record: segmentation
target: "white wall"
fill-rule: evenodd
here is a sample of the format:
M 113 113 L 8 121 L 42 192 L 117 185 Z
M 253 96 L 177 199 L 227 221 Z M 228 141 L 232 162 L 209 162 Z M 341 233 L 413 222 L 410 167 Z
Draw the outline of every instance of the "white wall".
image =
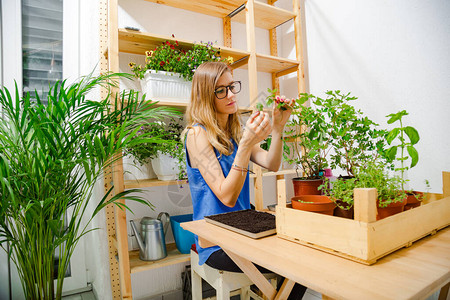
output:
M 307 48 L 306 57 L 310 93 L 324 96 L 324 91 L 337 89 L 350 92 L 359 97 L 357 105 L 375 121 L 387 128 L 386 115 L 405 109 L 410 113 L 405 120 L 406 125 L 414 126 L 419 131 L 421 139 L 417 147 L 420 157 L 418 165 L 409 171 L 410 187 L 419 190 L 424 190 L 424 179 L 429 179 L 433 192 L 442 193 L 442 170 L 450 171 L 450 158 L 449 153 L 450 143 L 449 122 L 450 108 L 450 17 L 450 2 L 446 0 L 420 1 L 419 0 L 371 1 L 344 0 L 340 1 L 324 0 L 305 0 L 304 5 L 305 11 Z M 282 51 L 290 52 L 289 48 Z
M 450 81 L 450 17 L 450 2 L 444 0 L 422 1 L 408 1 L 404 0 L 390 1 L 364 1 L 348 0 L 338 1 L 324 0 L 318 1 L 303 0 L 302 6 L 305 17 L 304 34 L 306 41 L 305 55 L 307 86 L 308 92 L 322 97 L 327 90 L 339 90 L 351 93 L 360 98 L 355 105 L 384 128 L 390 129 L 386 122 L 386 115 L 405 109 L 410 113 L 403 122 L 418 129 L 421 139 L 417 147 L 420 157 L 418 165 L 409 171 L 410 187 L 417 190 L 425 190 L 424 180 L 429 179 L 433 192 L 442 193 L 442 170 L 450 170 L 450 159 L 448 152 L 450 141 L 448 114 L 450 114 L 450 89 L 448 85 Z M 282 25 L 281 54 L 291 58 L 295 58 L 290 37 L 293 31 L 292 24 Z M 290 9 L 290 1 L 278 1 L 281 7 Z M 292 92 L 292 85 L 289 84 L 284 88 Z
M 306 41 L 305 55 L 307 87 L 308 91 L 322 96 L 326 90 L 335 89 L 350 91 L 360 98 L 358 106 L 374 120 L 384 125 L 387 114 L 405 109 L 411 113 L 405 122 L 419 129 L 421 140 L 417 147 L 420 154 L 420 163 L 409 172 L 412 188 L 424 190 L 423 179 L 430 179 L 433 192 L 442 192 L 441 170 L 450 170 L 450 159 L 447 155 L 450 141 L 447 131 L 449 123 L 446 119 L 450 112 L 449 101 L 450 92 L 446 83 L 450 82 L 450 19 L 446 17 L 450 11 L 450 3 L 445 0 L 422 1 L 414 0 L 381 1 L 331 0 L 305 0 L 302 4 L 305 16 L 304 37 Z M 120 0 L 119 5 L 119 27 L 131 26 L 139 28 L 143 31 L 197 41 L 215 41 L 222 45 L 222 20 L 141 0 Z M 184 265 L 179 265 L 133 274 L 132 281 L 134 299 L 141 299 L 182 287 L 180 275 Z M 151 202 L 156 206 L 155 211 L 143 210 L 133 206 L 136 215 L 127 214 L 129 219 L 137 219 L 146 216 L 155 217 L 161 210 L 173 215 L 192 212 L 188 188 L 181 189 L 175 186 L 148 188 L 146 192 Z M 292 21 L 278 28 L 279 56 L 295 58 L 293 43 L 294 32 Z M 233 47 L 246 49 L 244 25 L 232 23 Z M 283 93 L 291 97 L 297 96 L 296 81 L 293 76 L 284 76 L 281 85 Z M 265 178 L 264 205 L 275 203 L 275 185 L 273 180 Z M 257 30 L 257 49 L 263 53 L 270 53 L 267 31 Z M 258 83 L 260 92 L 264 92 L 271 84 L 270 74 L 259 74 Z M 132 55 L 121 54 L 121 71 L 128 71 L 128 62 L 142 59 Z M 246 70 L 237 70 L 233 75 L 243 82 L 245 88 L 248 83 Z M 101 274 L 97 271 L 96 281 L 108 284 L 107 270 Z M 276 5 L 288 9 L 292 9 L 291 0 L 279 0 Z M 248 104 L 245 90 L 239 95 L 243 106 Z M 105 259 L 95 265 L 104 270 L 109 267 Z M 104 245 L 95 241 L 95 245 L 100 245 L 103 255 L 108 255 Z M 98 225 L 103 226 L 104 220 L 99 219 Z M 173 237 L 169 234 L 166 241 L 172 241 Z M 288 184 L 288 193 L 293 188 Z M 138 88 L 138 84 L 128 86 Z M 109 287 L 104 285 L 105 292 Z

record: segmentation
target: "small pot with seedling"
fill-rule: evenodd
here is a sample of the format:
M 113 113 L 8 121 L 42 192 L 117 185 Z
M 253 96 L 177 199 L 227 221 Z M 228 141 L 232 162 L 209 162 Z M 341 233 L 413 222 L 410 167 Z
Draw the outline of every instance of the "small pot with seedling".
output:
M 405 192 L 401 187 L 403 180 L 397 176 L 389 176 L 385 167 L 384 162 L 378 161 L 369 161 L 368 163 L 357 170 L 355 180 L 355 188 L 377 188 L 377 212 L 378 210 L 377 220 L 402 212 L 407 201 L 407 196 Z
M 357 180 L 354 176 L 353 178 L 339 178 L 335 181 L 331 185 L 328 179 L 319 188 L 323 193 L 323 194 L 328 196 L 336 205 L 336 207 L 334 211 L 334 215 L 340 217 L 351 219 L 353 219 L 354 211 L 353 207 L 354 203 L 353 193 L 356 186 Z

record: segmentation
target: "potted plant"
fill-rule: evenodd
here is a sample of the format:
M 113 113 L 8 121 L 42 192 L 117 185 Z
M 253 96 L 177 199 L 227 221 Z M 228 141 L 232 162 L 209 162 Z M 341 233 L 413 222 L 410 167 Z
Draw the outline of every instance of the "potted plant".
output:
M 295 196 L 291 198 L 292 208 L 306 211 L 329 215 L 333 215 L 334 210 L 336 205 L 328 196 L 322 195 L 298 195 L 300 196 Z
M 16 85 L 15 100 L 4 87 L 0 92 L 0 101 L 2 116 L 0 123 L 0 243 L 2 247 L 9 241 L 10 249 L 8 253 L 17 268 L 24 292 L 27 299 L 61 299 L 64 278 L 72 254 L 80 238 L 90 231 L 87 226 L 96 214 L 108 204 L 113 203 L 124 209 L 126 205 L 116 201 L 123 199 L 138 201 L 151 207 L 149 203 L 134 193 L 140 191 L 135 189 L 111 195 L 113 188 L 108 191 L 91 213 L 88 208 L 88 203 L 91 199 L 94 185 L 98 179 L 103 178 L 103 171 L 115 161 L 123 147 L 140 144 L 153 138 L 148 135 L 142 135 L 137 138 L 130 139 L 139 129 L 141 122 L 148 118 L 172 115 L 171 109 L 163 108 L 156 108 L 153 104 L 140 101 L 134 91 L 117 97 L 112 106 L 107 98 L 99 101 L 88 100 L 85 95 L 95 87 L 116 85 L 110 80 L 117 79 L 118 74 L 106 74 L 95 77 L 88 76 L 76 83 L 67 86 L 65 81 L 57 81 L 48 94 L 48 104 L 43 104 L 37 91 L 33 100 L 28 92 L 21 99 Z
M 149 122 L 148 124 L 142 125 L 140 129 L 132 139 L 137 138 L 142 134 L 152 136 L 153 140 L 126 148 L 125 153 L 132 155 L 136 164 L 144 165 L 151 162 L 152 167 L 159 180 L 167 180 L 184 179 L 186 176 L 186 170 L 183 144 L 181 140 L 181 133 L 184 127 L 173 118 L 167 122 L 159 121 Z
M 330 167 L 334 169 L 338 167 L 345 171 L 348 174 L 340 177 L 349 178 L 354 177 L 356 169 L 369 159 L 378 159 L 380 150 L 383 149 L 384 143 L 385 130 L 378 129 L 378 125 L 367 117 L 363 115 L 362 111 L 355 108 L 350 102 L 357 100 L 357 97 L 350 96 L 350 93 L 342 93 L 339 90 L 326 92 L 327 97 L 324 99 L 316 97 L 314 103 L 318 112 L 321 113 L 329 124 L 329 137 L 331 141 L 332 151 L 330 154 Z
M 309 100 L 314 104 L 317 99 L 314 95 L 302 93 L 299 98 L 295 100 L 296 104 L 290 120 L 286 126 L 286 135 L 288 136 L 285 140 L 289 146 L 284 149 L 284 158 L 288 163 L 296 165 L 297 177 L 293 178 L 294 190 L 295 195 L 307 195 L 320 194 L 318 188 L 323 182 L 323 170 L 328 166 L 327 157 L 331 148 L 330 145 L 330 123 L 326 122 L 325 117 L 317 108 L 313 106 L 307 107 L 303 105 Z M 299 172 L 300 168 L 304 172 L 301 176 Z
M 221 61 L 231 63 L 234 61 L 231 57 L 223 59 L 220 55 L 220 49 L 214 48 L 212 42 L 194 44 L 192 48 L 186 51 L 180 46 L 178 42 L 165 41 L 159 46 L 150 51 L 145 51 L 145 66 L 137 65 L 133 62 L 129 63 L 130 68 L 137 78 L 141 79 L 142 91 L 148 96 L 146 98 L 169 101 L 175 99 L 190 99 L 191 84 L 190 82 L 197 67 L 204 62 L 211 61 Z
M 337 205 L 334 211 L 334 215 L 337 216 L 346 218 L 353 219 L 354 211 L 353 207 L 354 203 L 354 198 L 353 196 L 357 181 L 358 180 L 354 177 L 350 178 L 339 178 L 331 183 L 328 179 L 319 188 L 323 193 L 325 195 L 329 196 L 332 201 Z
M 397 176 L 389 176 L 383 162 L 379 161 L 369 161 L 366 165 L 360 167 L 357 171 L 355 180 L 356 184 L 355 188 L 376 188 L 378 193 L 377 202 L 377 208 L 378 212 L 377 219 L 382 219 L 391 215 L 402 212 L 407 201 L 405 191 L 401 189 L 402 179 Z
M 409 169 L 417 165 L 419 158 L 418 152 L 414 146 L 420 139 L 418 131 L 411 126 L 404 126 L 402 118 L 408 114 L 405 109 L 394 114 L 389 114 L 387 123 L 392 124 L 397 121 L 400 125 L 391 129 L 386 136 L 386 141 L 391 147 L 387 149 L 386 154 L 387 158 L 391 161 L 396 161 L 400 163 L 400 167 L 395 168 L 394 171 L 400 171 L 402 181 L 401 184 L 401 189 L 405 191 L 405 184 L 407 181 L 405 178 L 405 172 Z M 421 192 L 407 190 L 408 198 L 407 209 L 419 206 L 420 202 L 423 198 L 423 193 Z M 409 166 L 405 165 L 407 160 L 411 162 Z M 398 143 L 393 144 L 394 140 Z

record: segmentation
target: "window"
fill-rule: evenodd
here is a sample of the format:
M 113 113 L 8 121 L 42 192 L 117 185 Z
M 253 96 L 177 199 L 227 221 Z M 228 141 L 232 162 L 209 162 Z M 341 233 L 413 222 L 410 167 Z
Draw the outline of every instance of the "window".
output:
M 29 92 L 33 95 L 35 90 L 44 93 L 42 98 L 45 99 L 48 93 L 49 87 L 57 81 L 62 79 L 63 39 L 63 0 L 22 0 L 22 42 L 23 92 Z

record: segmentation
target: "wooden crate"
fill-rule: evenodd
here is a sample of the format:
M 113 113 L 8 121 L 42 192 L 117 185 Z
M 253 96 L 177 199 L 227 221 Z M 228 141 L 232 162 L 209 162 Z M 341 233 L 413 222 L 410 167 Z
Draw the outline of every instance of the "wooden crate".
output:
M 444 190 L 443 195 L 433 194 L 434 199 L 440 199 L 381 220 L 376 221 L 376 201 L 377 193 L 376 189 L 355 189 L 354 220 L 292 209 L 286 202 L 285 183 L 283 178 L 278 181 L 278 204 L 276 210 L 276 218 L 277 236 L 289 240 L 356 261 L 365 264 L 372 264 L 382 257 L 400 248 L 410 246 L 414 242 L 430 234 L 434 234 L 438 230 L 450 225 L 450 172 L 443 172 Z

